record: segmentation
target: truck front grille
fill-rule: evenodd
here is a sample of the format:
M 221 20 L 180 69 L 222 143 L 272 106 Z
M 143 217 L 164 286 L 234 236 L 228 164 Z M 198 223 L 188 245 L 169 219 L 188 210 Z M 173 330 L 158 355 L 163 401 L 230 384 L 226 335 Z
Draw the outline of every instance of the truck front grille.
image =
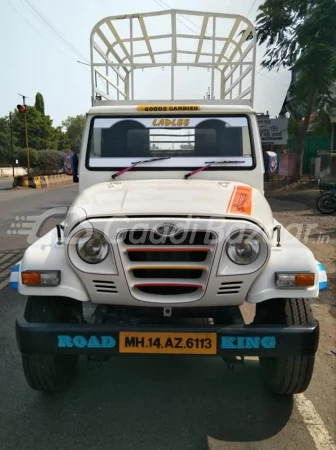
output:
M 199 298 L 203 295 L 209 276 L 217 244 L 216 233 L 203 231 L 181 231 L 172 238 L 159 236 L 153 231 L 137 230 L 124 232 L 119 242 L 119 246 L 126 276 L 133 295 L 141 300 L 145 300 L 144 295 L 148 297 L 155 296 L 171 296 L 175 297 L 182 296 L 181 301 L 185 300 L 186 295 L 195 295 Z

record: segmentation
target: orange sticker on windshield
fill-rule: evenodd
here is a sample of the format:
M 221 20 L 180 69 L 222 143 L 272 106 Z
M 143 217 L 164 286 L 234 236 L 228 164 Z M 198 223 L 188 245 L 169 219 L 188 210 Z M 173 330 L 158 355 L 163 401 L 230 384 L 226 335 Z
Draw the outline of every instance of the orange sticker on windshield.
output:
M 251 215 L 252 205 L 252 188 L 247 186 L 236 186 L 233 191 L 228 205 L 227 212 L 234 214 L 242 214 Z

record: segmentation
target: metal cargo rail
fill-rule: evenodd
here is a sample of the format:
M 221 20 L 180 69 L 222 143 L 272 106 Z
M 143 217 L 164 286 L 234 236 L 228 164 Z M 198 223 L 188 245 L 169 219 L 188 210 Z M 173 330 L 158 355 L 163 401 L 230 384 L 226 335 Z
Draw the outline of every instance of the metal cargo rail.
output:
M 184 67 L 192 74 L 192 68 L 202 68 L 209 75 L 209 98 L 232 104 L 247 104 L 253 107 L 255 72 L 256 48 L 256 34 L 253 24 L 247 19 L 239 15 L 173 9 L 156 12 L 107 17 L 99 21 L 92 30 L 90 41 L 91 53 L 92 101 L 94 105 L 108 102 L 137 100 L 135 93 L 135 71 L 156 68 L 170 68 L 170 100 L 176 100 L 176 88 L 178 81 L 175 73 L 177 67 Z M 158 29 L 162 30 L 162 34 L 154 33 Z M 181 32 L 181 24 L 185 27 Z M 190 26 L 183 25 L 187 22 Z M 187 81 L 183 78 L 182 83 Z

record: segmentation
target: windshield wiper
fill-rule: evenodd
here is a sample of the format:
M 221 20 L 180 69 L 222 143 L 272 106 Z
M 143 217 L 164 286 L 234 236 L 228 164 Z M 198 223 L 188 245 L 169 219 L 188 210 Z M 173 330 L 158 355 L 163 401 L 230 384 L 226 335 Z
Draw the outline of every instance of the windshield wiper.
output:
M 167 157 L 163 157 L 155 158 L 133 162 L 132 165 L 129 166 L 112 175 L 111 178 L 113 179 L 131 170 L 135 167 L 140 164 L 157 161 L 162 160 L 169 159 L 172 157 L 168 156 Z
M 228 164 L 233 163 L 237 164 L 241 163 L 245 163 L 245 161 L 236 161 L 230 160 L 232 161 L 223 160 L 220 160 L 216 161 L 206 162 L 205 165 L 185 175 L 184 178 L 187 179 L 192 176 L 204 170 L 205 170 L 214 164 L 224 164 L 224 163 Z

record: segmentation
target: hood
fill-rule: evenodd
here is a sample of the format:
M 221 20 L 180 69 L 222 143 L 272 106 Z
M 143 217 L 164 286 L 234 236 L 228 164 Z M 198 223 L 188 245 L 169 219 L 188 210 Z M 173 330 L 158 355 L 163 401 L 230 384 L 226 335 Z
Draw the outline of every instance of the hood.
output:
M 204 180 L 150 180 L 120 181 L 100 183 L 85 190 L 80 194 L 72 205 L 73 211 L 80 211 L 80 219 L 88 219 L 96 217 L 127 216 L 159 216 L 169 215 L 186 216 L 190 215 L 235 218 L 251 220 L 263 228 L 269 233 L 273 227 L 273 217 L 271 209 L 263 193 L 244 183 Z

